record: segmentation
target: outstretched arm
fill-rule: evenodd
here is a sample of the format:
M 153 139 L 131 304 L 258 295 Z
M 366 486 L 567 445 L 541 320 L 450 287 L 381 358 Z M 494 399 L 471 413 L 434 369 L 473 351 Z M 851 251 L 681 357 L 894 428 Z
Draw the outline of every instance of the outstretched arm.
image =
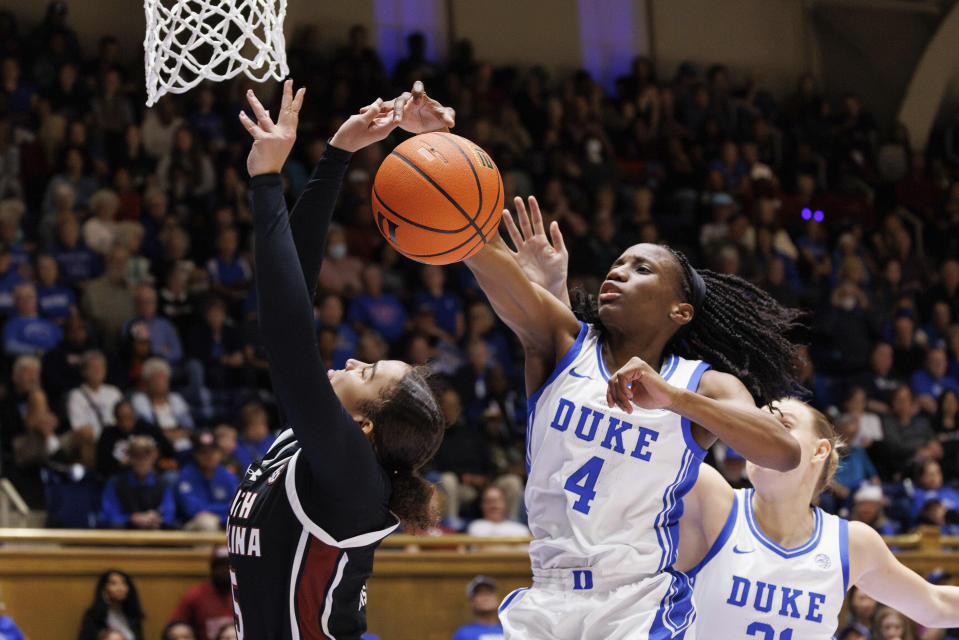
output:
M 290 221 L 293 238 L 311 300 L 314 296 L 325 248 L 327 233 L 339 190 L 352 154 L 342 146 L 351 144 L 335 134 L 323 155 L 315 167 L 310 179 L 290 213 Z M 385 126 L 390 123 L 412 133 L 447 130 L 454 125 L 455 111 L 426 96 L 422 82 L 416 81 L 411 91 L 386 102 L 378 100 L 360 110 L 361 116 L 371 116 Z
M 940 629 L 959 627 L 959 587 L 933 585 L 904 565 L 894 556 L 877 532 L 862 522 L 849 522 L 850 585 L 854 584 L 871 597 L 900 611 L 908 617 L 927 627 Z
M 497 233 L 482 250 L 465 262 L 476 277 L 480 286 L 486 294 L 495 312 L 517 335 L 528 354 L 535 354 L 553 365 L 571 347 L 581 327 L 570 309 L 540 285 L 530 281 L 517 261 L 512 251 Z M 514 202 L 519 216 L 526 216 L 525 207 L 521 198 L 517 197 Z M 537 388 L 542 381 L 527 378 L 527 388 Z M 538 213 L 538 205 L 532 196 L 529 200 L 531 209 Z

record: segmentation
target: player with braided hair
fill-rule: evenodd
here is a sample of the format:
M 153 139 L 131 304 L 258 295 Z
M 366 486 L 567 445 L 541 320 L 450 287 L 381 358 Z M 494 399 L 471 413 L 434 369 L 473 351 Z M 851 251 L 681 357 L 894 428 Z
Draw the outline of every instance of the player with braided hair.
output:
M 796 317 L 741 280 L 695 271 L 680 254 L 660 245 L 638 244 L 615 260 L 593 303 L 581 305 L 587 313 L 583 323 L 570 310 L 565 289 L 567 255 L 558 226 L 551 227 L 552 245 L 547 238 L 536 199 L 530 197 L 531 225 L 522 198 L 515 199 L 522 234 L 505 211 L 503 219 L 518 250 L 512 252 L 498 236 L 467 262 L 500 318 L 516 333 L 525 349 L 528 399 L 526 500 L 532 534 L 533 587 L 509 594 L 499 610 L 506 638 L 678 639 L 695 637 L 695 619 L 689 578 L 673 569 L 679 549 L 679 523 L 685 495 L 694 484 L 706 449 L 719 437 L 756 464 L 783 471 L 796 467 L 801 449 L 772 413 L 758 409 L 753 393 L 766 403 L 793 385 L 792 360 L 796 349 L 783 335 Z

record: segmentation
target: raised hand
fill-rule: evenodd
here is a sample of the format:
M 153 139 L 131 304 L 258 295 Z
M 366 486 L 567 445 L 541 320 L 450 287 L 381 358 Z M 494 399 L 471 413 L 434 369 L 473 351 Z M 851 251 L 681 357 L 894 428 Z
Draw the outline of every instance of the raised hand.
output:
M 535 197 L 529 196 L 529 216 L 522 198 L 516 197 L 514 201 L 519 229 L 508 210 L 504 211 L 503 222 L 516 249 L 510 251 L 529 280 L 541 286 L 568 305 L 569 301 L 566 283 L 569 256 L 558 223 L 554 220 L 550 226 L 550 234 L 548 238 L 544 228 L 542 214 Z
M 345 151 L 354 152 L 362 148 L 386 138 L 398 125 L 394 118 L 393 106 L 378 98 L 374 102 L 366 106 L 343 123 L 331 139 L 330 144 Z
M 300 88 L 294 97 L 292 79 L 284 82 L 281 107 L 275 124 L 269 114 L 251 90 L 247 91 L 247 98 L 257 120 L 253 122 L 244 112 L 240 111 L 239 118 L 241 123 L 253 137 L 254 141 L 247 159 L 247 168 L 250 176 L 280 172 L 287 158 L 295 140 L 299 112 L 302 106 L 306 88 Z
M 682 390 L 672 386 L 664 379 L 645 361 L 637 357 L 633 357 L 610 377 L 607 389 L 607 402 L 609 407 L 617 406 L 628 413 L 632 413 L 633 404 L 645 409 L 662 409 L 672 406 L 677 394 Z
M 383 104 L 393 110 L 393 118 L 401 128 L 411 133 L 416 134 L 447 130 L 455 125 L 455 112 L 453 108 L 444 106 L 436 100 L 428 97 L 421 81 L 415 81 L 411 92 L 406 92 Z

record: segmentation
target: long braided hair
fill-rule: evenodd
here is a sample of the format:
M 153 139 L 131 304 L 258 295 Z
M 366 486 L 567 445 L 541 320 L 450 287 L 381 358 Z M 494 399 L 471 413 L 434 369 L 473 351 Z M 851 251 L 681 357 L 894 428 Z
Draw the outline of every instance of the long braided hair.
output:
M 703 360 L 717 370 L 732 374 L 743 382 L 760 407 L 785 395 L 794 395 L 801 387 L 798 378 L 800 359 L 797 345 L 788 340 L 787 333 L 798 326 L 799 311 L 782 306 L 763 290 L 737 276 L 716 273 L 709 270 L 697 270 L 706 286 L 705 298 L 695 311 L 693 320 L 682 327 L 665 346 L 665 352 L 689 359 Z M 581 319 L 595 325 L 604 339 L 607 332 L 599 318 L 597 298 L 578 289 L 574 294 L 574 310 Z M 677 261 L 681 275 L 681 291 L 684 302 L 693 303 L 692 267 L 683 252 L 666 247 Z

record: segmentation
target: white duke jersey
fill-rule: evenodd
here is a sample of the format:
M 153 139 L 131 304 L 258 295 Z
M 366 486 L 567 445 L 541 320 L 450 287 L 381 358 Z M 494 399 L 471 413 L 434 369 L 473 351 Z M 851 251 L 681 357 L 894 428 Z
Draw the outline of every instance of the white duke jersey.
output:
M 530 529 L 536 539 L 529 545 L 534 578 L 560 570 L 572 570 L 573 589 L 592 589 L 594 577 L 597 583 L 626 584 L 664 571 L 675 563 L 678 543 L 678 521 L 683 512 L 682 499 L 695 482 L 705 451 L 694 441 L 689 420 L 667 410 L 644 410 L 634 405 L 632 413 L 609 407 L 606 400 L 608 373 L 603 358 L 597 329 L 582 322 L 578 338 L 543 385 L 528 401 L 527 432 L 527 462 L 528 480 L 525 493 Z M 671 385 L 695 390 L 708 364 L 666 355 L 660 373 Z
M 753 489 L 736 491 L 734 503 L 724 528 L 702 562 L 687 574 L 693 579 L 694 599 L 699 629 L 710 629 L 710 638 L 717 640 L 825 640 L 833 638 L 848 585 L 848 522 L 814 507 L 815 527 L 812 537 L 805 543 L 793 549 L 785 549 L 766 536 L 758 527 L 752 509 Z

